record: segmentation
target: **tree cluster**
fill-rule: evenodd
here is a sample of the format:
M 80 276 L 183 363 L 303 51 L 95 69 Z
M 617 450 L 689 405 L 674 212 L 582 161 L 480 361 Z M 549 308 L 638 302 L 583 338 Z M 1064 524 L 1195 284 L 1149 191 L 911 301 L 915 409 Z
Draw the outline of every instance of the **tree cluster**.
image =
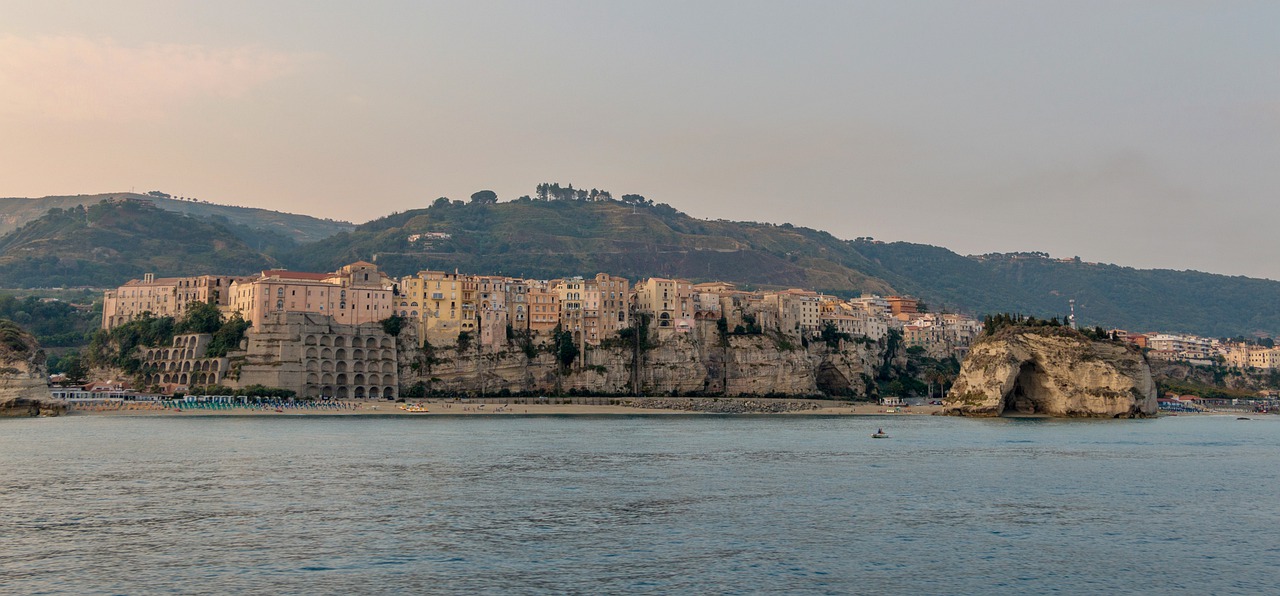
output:
M 558 183 L 541 183 L 536 186 L 535 193 L 536 199 L 541 201 L 556 200 L 601 201 L 612 200 L 612 195 L 607 191 L 596 189 L 575 189 L 571 183 L 563 187 Z

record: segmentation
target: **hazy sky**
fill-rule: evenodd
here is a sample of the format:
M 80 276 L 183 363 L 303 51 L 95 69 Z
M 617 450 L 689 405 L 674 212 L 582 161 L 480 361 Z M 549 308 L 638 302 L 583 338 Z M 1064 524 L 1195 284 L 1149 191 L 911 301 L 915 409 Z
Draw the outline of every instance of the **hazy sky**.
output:
M 363 222 L 396 210 L 423 207 L 440 195 L 462 200 L 486 187 L 511 200 L 547 180 L 644 195 L 698 217 L 787 222 L 828 230 L 834 235 L 932 243 L 964 253 L 1029 250 L 1133 266 L 1200 270 L 1280 279 L 1280 2 L 745 2 L 550 2 L 184 2 L 0 1 L 0 197 L 158 190 L 180 195 Z

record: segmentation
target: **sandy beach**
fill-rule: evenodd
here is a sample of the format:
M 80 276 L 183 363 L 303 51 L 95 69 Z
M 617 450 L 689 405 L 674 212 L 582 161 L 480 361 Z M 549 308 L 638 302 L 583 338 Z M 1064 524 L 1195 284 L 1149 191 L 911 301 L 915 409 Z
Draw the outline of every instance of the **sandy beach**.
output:
M 610 405 L 602 403 L 481 403 L 446 400 L 410 400 L 403 404 L 384 401 L 344 401 L 352 407 L 345 409 L 281 409 L 243 408 L 216 409 L 142 407 L 115 409 L 99 409 L 73 408 L 66 413 L 72 416 L 143 416 L 164 417 L 187 416 L 377 416 L 524 416 L 571 415 L 593 416 L 602 415 L 689 415 L 693 414 L 728 415 L 835 416 L 839 415 L 882 416 L 930 415 L 940 410 L 941 406 L 891 407 L 863 403 L 855 404 L 822 400 L 777 400 L 783 402 L 807 404 L 810 408 L 781 412 L 724 412 L 677 408 L 683 398 L 658 398 L 669 407 L 639 407 L 635 405 Z M 427 411 L 409 411 L 406 407 L 412 404 L 424 405 Z M 743 400 L 737 400 L 766 404 L 769 400 Z M 632 400 L 624 398 L 612 400 L 625 403 Z

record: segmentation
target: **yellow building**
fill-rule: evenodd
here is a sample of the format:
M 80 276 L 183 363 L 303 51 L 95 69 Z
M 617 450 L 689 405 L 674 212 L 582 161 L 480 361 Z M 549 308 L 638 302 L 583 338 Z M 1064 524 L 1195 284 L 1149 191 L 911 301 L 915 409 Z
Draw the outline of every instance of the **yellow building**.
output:
M 476 330 L 476 281 L 470 276 L 452 272 L 424 270 L 415 276 L 402 278 L 400 285 L 401 293 L 397 300 L 397 310 L 401 315 L 411 319 L 417 326 L 420 339 L 435 345 L 450 345 L 455 344 L 460 333 L 464 331 L 472 333 Z

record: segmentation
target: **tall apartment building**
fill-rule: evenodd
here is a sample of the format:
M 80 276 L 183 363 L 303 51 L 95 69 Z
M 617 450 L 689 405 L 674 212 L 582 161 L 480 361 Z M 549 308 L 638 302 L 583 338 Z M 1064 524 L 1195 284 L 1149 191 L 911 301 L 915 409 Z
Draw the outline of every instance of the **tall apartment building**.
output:
M 225 307 L 229 304 L 231 284 L 235 281 L 247 278 L 206 275 L 202 276 L 157 278 L 148 272 L 141 280 L 132 280 L 117 288 L 104 292 L 102 328 L 108 330 L 133 320 L 143 313 L 148 312 L 157 317 L 183 317 L 190 302 L 199 302 Z
M 236 280 L 231 284 L 228 311 L 239 314 L 256 328 L 260 328 L 268 318 L 285 313 L 314 313 L 332 317 L 335 323 L 349 325 L 380 321 L 395 314 L 393 295 L 395 283 L 374 265 L 366 262 L 355 262 L 331 273 L 313 273 L 282 270 L 268 270 L 255 277 Z
M 694 313 L 692 299 L 693 285 L 684 280 L 659 278 L 648 278 L 635 286 L 638 311 L 653 316 L 652 326 L 662 333 L 692 331 L 694 323 Z
M 462 331 L 475 332 L 475 303 L 476 283 L 464 274 L 426 270 L 414 276 L 402 278 L 400 282 L 401 293 L 398 309 L 401 315 L 413 319 L 421 340 L 436 345 L 453 345 Z
M 560 306 L 558 293 L 550 290 L 547 283 L 533 281 L 528 282 L 527 301 L 529 311 L 528 330 L 536 337 L 541 338 L 548 337 L 561 322 Z
M 629 280 L 604 273 L 598 273 L 589 285 L 587 291 L 588 301 L 584 323 L 587 331 L 587 341 L 594 345 L 605 339 L 614 336 L 623 329 L 630 326 L 630 299 Z

